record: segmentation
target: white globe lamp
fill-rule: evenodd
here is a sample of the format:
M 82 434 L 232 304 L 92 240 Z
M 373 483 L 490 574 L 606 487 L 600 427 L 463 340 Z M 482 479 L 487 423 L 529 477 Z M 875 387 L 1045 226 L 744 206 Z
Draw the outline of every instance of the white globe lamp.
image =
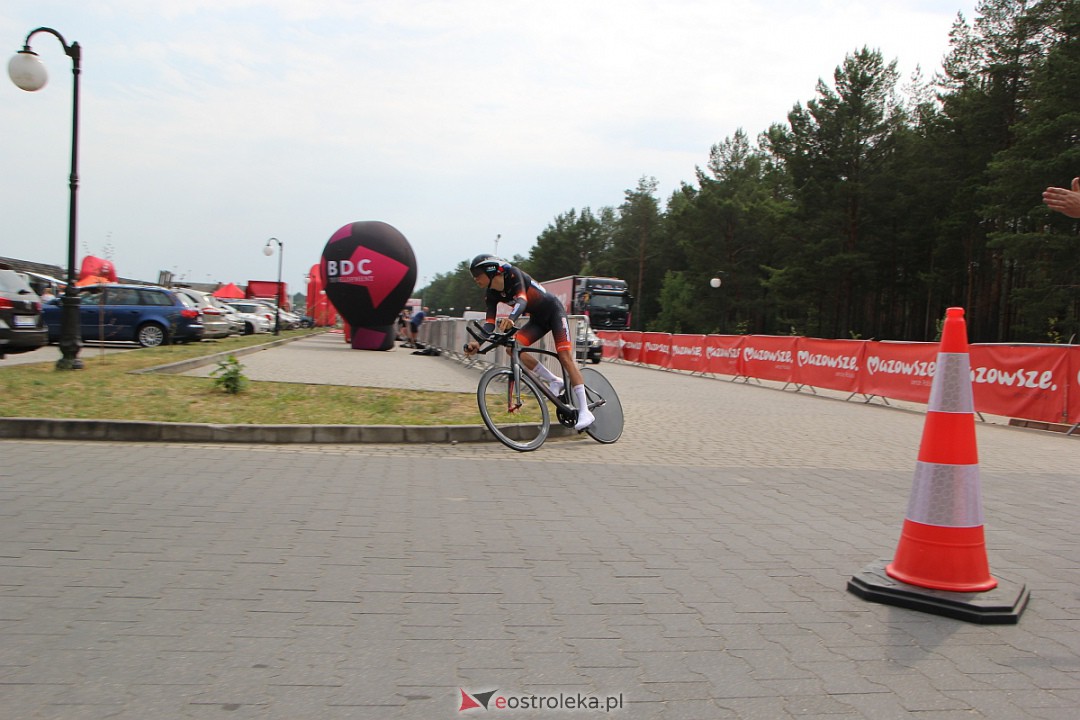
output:
M 8 64 L 8 73 L 14 84 L 22 90 L 31 92 L 39 90 L 47 84 L 48 76 L 47 71 L 37 54 L 32 51 L 24 49 L 11 58 Z

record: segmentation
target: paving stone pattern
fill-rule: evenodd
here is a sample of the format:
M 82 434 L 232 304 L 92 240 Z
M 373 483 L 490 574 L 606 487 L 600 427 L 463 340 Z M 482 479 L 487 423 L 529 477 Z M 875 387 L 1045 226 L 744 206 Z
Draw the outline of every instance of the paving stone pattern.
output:
M 1080 556 L 1077 539 L 1077 440 L 994 425 L 979 425 L 980 465 L 991 569 L 1029 586 L 1032 602 L 1016 626 L 982 626 L 863 601 L 845 590 L 847 578 L 894 550 L 908 498 L 923 418 L 922 414 L 746 384 L 604 363 L 601 367 L 619 391 L 628 416 L 624 439 L 608 447 L 583 439 L 552 441 L 535 453 L 517 454 L 496 444 L 234 446 L 0 441 L 0 717 L 62 719 L 613 717 L 669 720 L 725 718 L 885 718 L 954 719 L 1076 718 L 1080 700 Z M 507 697 L 622 696 L 624 709 L 611 712 L 489 709 L 459 712 L 462 691 Z M 394 359 L 401 378 L 467 373 L 447 359 L 398 354 Z M 299 342 L 259 354 L 286 375 Z M 380 375 L 368 365 L 386 360 L 349 352 L 356 374 Z M 310 358 L 303 365 L 309 382 L 316 366 Z

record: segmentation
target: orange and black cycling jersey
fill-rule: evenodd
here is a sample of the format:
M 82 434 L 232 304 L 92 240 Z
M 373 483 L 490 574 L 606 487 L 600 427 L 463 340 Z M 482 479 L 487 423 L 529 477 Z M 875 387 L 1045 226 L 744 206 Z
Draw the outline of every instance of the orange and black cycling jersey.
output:
M 516 321 L 524 312 L 534 315 L 543 310 L 551 303 L 560 304 L 557 299 L 545 291 L 541 285 L 531 278 L 527 273 L 509 264 L 504 271 L 504 290 L 500 291 L 489 288 L 485 294 L 487 310 L 486 320 L 493 328 L 497 315 L 497 307 L 500 302 L 513 306 L 509 315 L 510 321 Z
M 498 303 L 505 303 L 513 306 L 508 318 L 514 322 L 523 314 L 527 312 L 531 318 L 516 336 L 523 346 L 530 345 L 548 332 L 552 333 L 557 351 L 570 351 L 572 347 L 567 317 L 561 302 L 523 271 L 513 266 L 506 266 L 504 273 L 504 291 L 499 291 L 489 288 L 485 295 L 487 307 L 485 330 L 490 332 L 495 326 Z

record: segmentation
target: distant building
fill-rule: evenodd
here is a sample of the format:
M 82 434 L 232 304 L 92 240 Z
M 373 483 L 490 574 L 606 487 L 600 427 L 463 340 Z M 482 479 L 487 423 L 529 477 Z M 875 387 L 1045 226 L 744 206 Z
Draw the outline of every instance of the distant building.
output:
M 40 288 L 50 283 L 44 281 L 34 282 L 34 276 L 40 276 L 57 281 L 61 285 L 66 284 L 67 270 L 61 266 L 34 262 L 14 258 L 0 257 L 0 267 L 5 267 L 21 273 L 25 273 L 31 276 L 31 285 L 35 290 L 40 292 Z M 157 282 L 123 277 L 117 277 L 117 283 L 141 285 L 161 285 L 166 287 L 177 286 L 187 287 L 206 292 L 212 292 L 219 287 L 221 283 L 201 283 L 178 281 L 174 283 L 171 272 L 161 271 Z
M 32 273 L 53 277 L 63 280 L 66 276 L 66 270 L 60 266 L 33 262 L 4 257 L 0 257 L 0 263 L 17 272 Z

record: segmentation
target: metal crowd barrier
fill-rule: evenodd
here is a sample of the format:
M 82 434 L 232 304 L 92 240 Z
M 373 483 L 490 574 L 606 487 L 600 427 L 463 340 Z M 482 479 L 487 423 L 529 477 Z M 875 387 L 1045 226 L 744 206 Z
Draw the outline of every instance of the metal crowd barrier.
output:
M 466 330 L 466 320 L 459 318 L 449 318 L 438 317 L 426 319 L 419 328 L 419 341 L 427 346 L 436 348 L 441 354 L 468 365 L 484 368 L 496 365 L 505 366 L 509 363 L 505 350 L 497 349 L 483 355 L 476 355 L 471 358 L 465 356 L 462 348 L 471 339 Z M 576 347 L 576 358 L 580 365 L 587 361 L 588 341 L 588 317 L 575 315 L 568 317 L 571 336 L 577 338 Z M 557 358 L 545 356 L 540 361 L 558 376 L 561 372 Z M 554 352 L 554 342 L 549 333 L 533 346 Z

